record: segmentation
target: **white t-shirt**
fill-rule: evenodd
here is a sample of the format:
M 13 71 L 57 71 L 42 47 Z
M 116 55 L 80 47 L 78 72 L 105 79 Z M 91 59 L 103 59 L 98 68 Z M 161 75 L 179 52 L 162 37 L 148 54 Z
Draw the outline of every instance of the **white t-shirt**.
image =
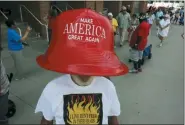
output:
M 117 95 L 115 87 L 111 81 L 103 77 L 95 77 L 92 82 L 89 86 L 79 86 L 75 84 L 72 80 L 70 75 L 65 75 L 55 79 L 48 84 L 43 91 L 37 105 L 35 112 L 42 112 L 45 119 L 49 121 L 54 120 L 56 121 L 56 124 L 108 124 L 108 116 L 119 116 L 120 114 L 120 104 Z
M 170 25 L 169 27 L 168 25 L 168 27 L 162 30 L 159 30 L 159 34 L 163 37 L 167 37 L 168 35 Z M 163 18 L 160 22 L 159 22 L 162 28 L 169 24 L 170 24 L 170 19 L 169 19 L 165 21 Z
M 151 24 L 153 24 L 153 22 L 155 19 L 155 15 L 153 13 L 148 19 L 148 23 Z

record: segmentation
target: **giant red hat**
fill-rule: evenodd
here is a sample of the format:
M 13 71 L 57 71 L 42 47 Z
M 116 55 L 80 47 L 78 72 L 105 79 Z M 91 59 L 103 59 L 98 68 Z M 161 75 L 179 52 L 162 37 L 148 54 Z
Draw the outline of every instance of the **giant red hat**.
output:
M 71 74 L 81 75 L 96 76 L 115 76 L 122 75 L 128 73 L 128 67 L 120 62 L 114 51 L 114 37 L 112 27 L 108 19 L 96 12 L 90 9 L 76 9 L 63 12 L 57 17 L 53 26 L 52 33 L 52 37 L 50 45 L 47 51 L 44 55 L 39 56 L 37 59 L 38 64 L 42 67 L 46 69 L 62 73 Z

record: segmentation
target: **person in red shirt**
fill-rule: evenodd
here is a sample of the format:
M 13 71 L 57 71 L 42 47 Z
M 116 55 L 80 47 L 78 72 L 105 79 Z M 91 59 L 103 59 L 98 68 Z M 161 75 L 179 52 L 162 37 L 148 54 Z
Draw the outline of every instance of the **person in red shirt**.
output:
M 130 58 L 132 61 L 134 66 L 133 70 L 130 70 L 131 73 L 137 73 L 142 71 L 141 66 L 142 59 L 143 55 L 143 51 L 145 48 L 147 44 L 150 28 L 150 24 L 147 21 L 147 15 L 145 13 L 141 13 L 139 19 L 140 23 L 139 25 L 133 33 L 131 37 L 130 44 L 129 44 L 131 48 L 130 51 Z

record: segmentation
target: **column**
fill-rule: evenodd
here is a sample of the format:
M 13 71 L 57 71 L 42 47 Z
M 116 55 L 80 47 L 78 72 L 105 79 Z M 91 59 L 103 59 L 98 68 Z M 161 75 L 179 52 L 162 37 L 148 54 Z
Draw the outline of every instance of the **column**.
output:
M 95 8 L 96 12 L 102 12 L 104 7 L 104 1 L 95 1 Z
M 94 1 L 85 1 L 85 6 L 86 8 L 90 8 L 94 10 L 96 9 L 95 5 L 96 7 L 96 2 Z

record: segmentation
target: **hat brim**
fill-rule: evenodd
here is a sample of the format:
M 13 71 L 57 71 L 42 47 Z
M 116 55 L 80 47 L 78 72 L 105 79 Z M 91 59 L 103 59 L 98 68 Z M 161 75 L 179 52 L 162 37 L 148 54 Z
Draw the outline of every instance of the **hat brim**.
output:
M 58 57 L 55 61 L 55 58 L 51 59 L 53 57 L 49 57 L 50 59 L 49 61 L 46 53 L 46 55 L 42 55 L 38 57 L 37 58 L 37 62 L 42 68 L 53 71 L 61 73 L 72 74 L 78 75 L 97 76 L 117 76 L 126 74 L 129 70 L 127 66 L 119 61 L 118 57 L 115 54 L 115 53 L 107 51 L 107 52 L 96 51 L 89 53 L 87 50 L 85 53 L 85 50 L 81 50 L 78 54 L 78 52 L 66 54 L 66 58 L 60 59 L 60 57 Z

